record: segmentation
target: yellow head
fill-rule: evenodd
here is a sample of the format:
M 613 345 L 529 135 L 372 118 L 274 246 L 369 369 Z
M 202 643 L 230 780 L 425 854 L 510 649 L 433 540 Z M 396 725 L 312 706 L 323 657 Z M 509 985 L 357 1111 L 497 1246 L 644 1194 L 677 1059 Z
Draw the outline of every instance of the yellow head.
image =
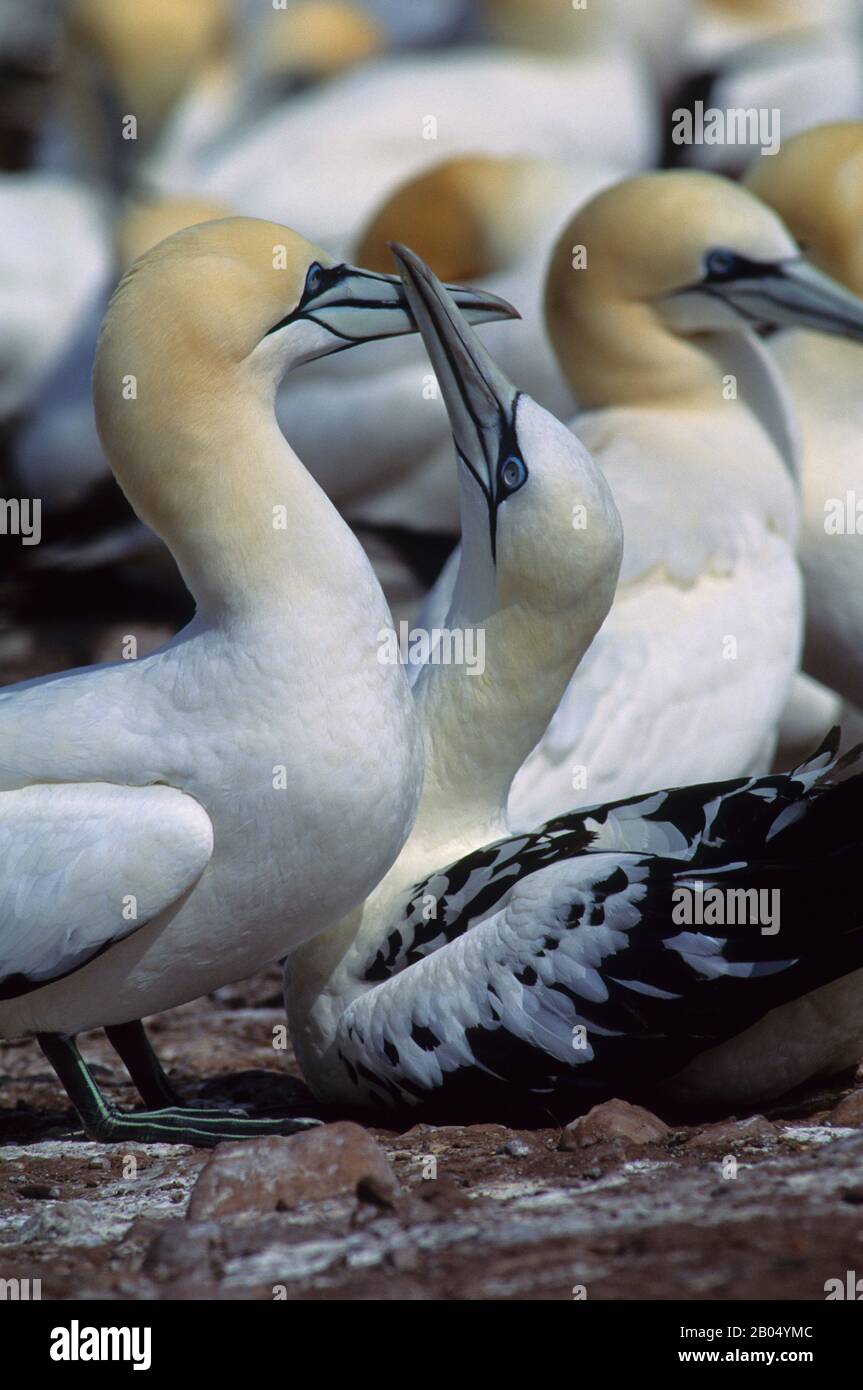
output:
M 386 36 L 371 15 L 360 6 L 341 0 L 296 0 L 290 7 L 272 11 L 262 24 L 257 42 L 259 70 L 264 79 L 275 81 L 285 78 L 308 82 L 325 80 L 379 55 L 386 49 Z
M 746 186 L 781 216 L 812 262 L 859 294 L 863 294 L 863 122 L 841 122 L 814 127 L 783 143 L 776 156 L 761 158 L 747 171 Z
M 279 224 L 238 217 L 187 227 L 150 249 L 126 272 L 110 302 L 98 344 L 93 385 L 97 423 L 105 449 L 138 514 L 167 539 L 194 516 L 203 481 L 225 457 L 229 438 L 248 454 L 260 430 L 277 431 L 272 405 L 276 387 L 285 372 L 311 360 L 367 341 L 416 331 L 400 280 L 347 265 Z M 511 307 L 490 294 L 452 287 L 467 313 L 477 322 L 512 316 Z
M 390 243 L 406 243 L 430 266 L 438 277 L 448 280 L 476 280 L 506 267 L 510 260 L 521 220 L 518 209 L 524 205 L 525 184 L 537 165 L 535 161 L 490 156 L 473 155 L 451 158 L 405 182 L 379 209 L 360 238 L 356 253 L 358 262 L 380 270 L 391 265 Z
M 639 175 L 602 192 L 574 217 L 553 251 L 546 286 L 546 312 L 549 335 L 580 403 L 586 406 L 680 398 L 709 386 L 713 395 L 712 366 L 704 354 L 705 337 L 716 332 L 743 332 L 759 325 L 804 324 L 856 337 L 861 328 L 861 305 L 801 259 L 798 246 L 778 216 L 745 188 L 719 176 L 692 170 Z
M 231 0 L 112 0 L 73 0 L 68 13 L 67 30 L 73 57 L 87 65 L 80 79 L 92 87 L 94 81 L 110 95 L 113 119 L 133 114 L 138 122 L 140 140 L 151 142 L 176 100 L 207 63 L 223 51 L 229 39 L 231 24 Z

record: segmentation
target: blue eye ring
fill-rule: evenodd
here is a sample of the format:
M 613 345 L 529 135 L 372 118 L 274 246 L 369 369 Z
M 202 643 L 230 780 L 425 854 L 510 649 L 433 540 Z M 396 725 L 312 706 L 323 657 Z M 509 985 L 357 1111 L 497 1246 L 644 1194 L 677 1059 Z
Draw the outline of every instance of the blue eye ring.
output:
M 705 258 L 705 267 L 708 274 L 715 278 L 728 278 L 736 272 L 738 264 L 738 257 L 732 252 L 721 247 L 708 252 Z
M 307 273 L 305 285 L 305 292 L 306 296 L 314 296 L 320 291 L 323 279 L 323 268 L 318 262 L 314 262 L 309 268 Z
M 498 471 L 499 477 L 500 493 L 508 495 L 518 490 L 526 482 L 528 475 L 528 470 L 523 460 L 515 454 L 507 456 L 501 463 Z

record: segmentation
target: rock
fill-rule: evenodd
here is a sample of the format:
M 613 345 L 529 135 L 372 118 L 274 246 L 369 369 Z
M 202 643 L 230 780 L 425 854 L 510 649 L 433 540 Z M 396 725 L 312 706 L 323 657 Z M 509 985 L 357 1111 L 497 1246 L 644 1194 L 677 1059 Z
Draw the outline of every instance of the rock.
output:
M 187 1221 L 176 1220 L 160 1231 L 151 1242 L 143 1262 L 143 1271 L 158 1282 L 172 1282 L 195 1275 L 202 1277 L 220 1272 L 220 1262 L 217 1256 L 219 1244 L 219 1226 L 213 1221 L 193 1225 Z
M 576 1151 L 593 1145 L 611 1140 L 621 1139 L 637 1145 L 644 1145 L 658 1142 L 667 1138 L 673 1132 L 664 1122 L 646 1109 L 618 1099 L 614 1099 L 593 1107 L 587 1114 L 579 1117 L 564 1129 L 558 1147 L 562 1151 Z
M 829 1123 L 838 1126 L 863 1126 L 863 1090 L 857 1090 L 846 1096 L 834 1107 L 829 1116 Z
M 518 1136 L 514 1136 L 508 1140 L 502 1147 L 500 1152 L 510 1157 L 521 1158 L 529 1157 L 534 1151 L 531 1146 Z
M 354 1194 L 362 1183 L 365 1192 L 375 1192 L 375 1202 L 396 1199 L 400 1187 L 382 1149 L 367 1131 L 353 1122 L 338 1122 L 292 1135 L 219 1145 L 200 1173 L 191 1195 L 186 1219 L 197 1222 L 237 1213 L 260 1213 L 293 1209 L 305 1202 Z
M 777 1127 L 763 1115 L 754 1115 L 742 1120 L 731 1119 L 707 1126 L 690 1137 L 687 1142 L 686 1148 L 704 1148 L 727 1147 L 731 1145 L 754 1141 L 761 1142 L 778 1138 L 780 1132 Z

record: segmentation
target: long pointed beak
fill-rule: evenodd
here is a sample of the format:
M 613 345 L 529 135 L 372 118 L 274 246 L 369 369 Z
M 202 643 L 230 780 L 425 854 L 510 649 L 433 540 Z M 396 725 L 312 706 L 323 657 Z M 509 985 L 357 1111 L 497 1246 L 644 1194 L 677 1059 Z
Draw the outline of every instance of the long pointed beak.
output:
M 391 244 L 391 250 L 398 265 L 411 311 L 421 334 L 444 399 L 458 455 L 476 479 L 486 497 L 492 521 L 492 540 L 494 544 L 494 520 L 499 492 L 499 468 L 515 447 L 515 417 L 518 391 L 501 372 L 463 316 L 450 287 L 441 284 L 427 265 L 404 245 Z
M 863 341 L 863 301 L 830 277 L 817 269 L 804 257 L 778 262 L 766 269 L 764 274 L 731 280 L 725 284 L 714 284 L 710 290 L 729 301 L 740 314 L 754 322 L 767 325 L 803 327 Z
M 303 315 L 327 329 L 346 346 L 357 343 L 417 332 L 412 303 L 399 276 L 382 274 L 346 265 L 337 281 L 304 305 Z M 518 311 L 505 299 L 483 290 L 448 284 L 445 288 L 469 322 L 476 324 L 520 317 Z

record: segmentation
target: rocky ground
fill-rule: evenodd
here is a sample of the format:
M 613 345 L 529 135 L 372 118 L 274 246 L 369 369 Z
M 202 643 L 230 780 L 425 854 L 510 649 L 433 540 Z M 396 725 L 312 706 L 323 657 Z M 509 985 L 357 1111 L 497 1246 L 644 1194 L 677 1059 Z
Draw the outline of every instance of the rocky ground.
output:
M 825 1280 L 863 1266 L 863 1086 L 836 1086 L 769 1112 L 705 1125 L 665 1125 L 656 1117 L 614 1101 L 569 1128 L 514 1130 L 498 1124 L 380 1129 L 342 1120 L 292 1138 L 223 1145 L 213 1152 L 159 1145 L 106 1146 L 84 1141 L 57 1083 L 33 1042 L 0 1045 L 0 1278 L 40 1278 L 43 1298 L 390 1299 L 823 1299 Z M 291 1058 L 272 1049 L 273 1029 L 282 1022 L 278 971 L 149 1021 L 149 1031 L 169 1072 L 187 1097 L 227 1096 L 260 1112 L 285 1103 L 312 1114 Z M 128 1107 L 137 1100 L 119 1061 L 100 1035 L 84 1038 L 84 1050 L 108 1096 Z

